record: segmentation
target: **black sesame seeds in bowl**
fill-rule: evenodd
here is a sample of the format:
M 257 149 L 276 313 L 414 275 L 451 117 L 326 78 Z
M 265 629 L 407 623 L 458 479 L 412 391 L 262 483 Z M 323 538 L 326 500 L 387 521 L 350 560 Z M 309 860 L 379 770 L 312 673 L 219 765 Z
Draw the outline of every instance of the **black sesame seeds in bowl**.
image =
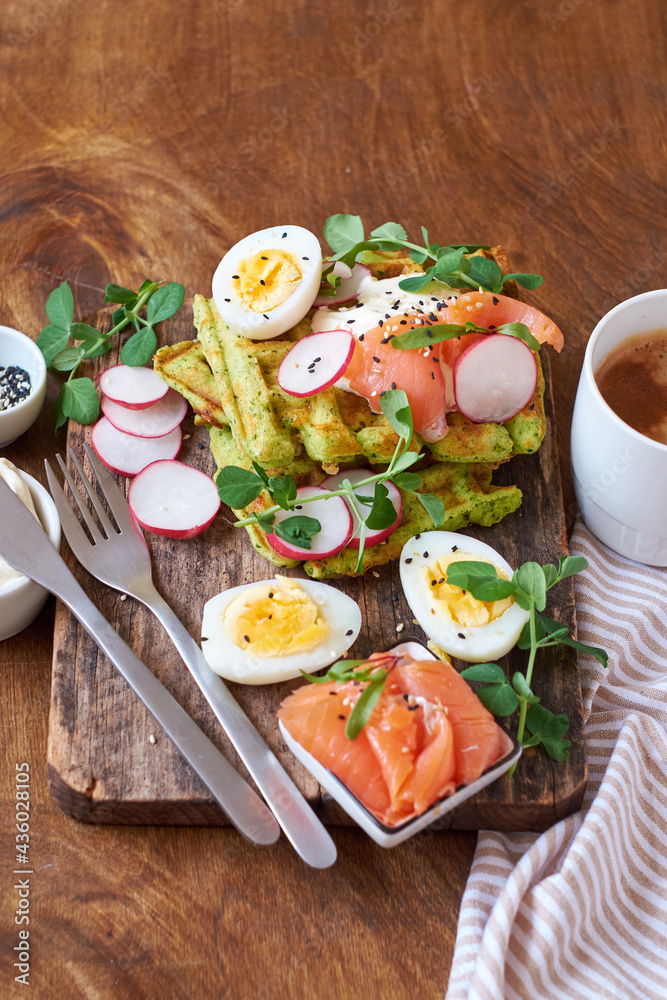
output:
M 41 351 L 29 337 L 12 328 L 0 325 L 0 448 L 5 447 L 25 432 L 34 422 L 42 408 L 46 386 L 46 365 Z

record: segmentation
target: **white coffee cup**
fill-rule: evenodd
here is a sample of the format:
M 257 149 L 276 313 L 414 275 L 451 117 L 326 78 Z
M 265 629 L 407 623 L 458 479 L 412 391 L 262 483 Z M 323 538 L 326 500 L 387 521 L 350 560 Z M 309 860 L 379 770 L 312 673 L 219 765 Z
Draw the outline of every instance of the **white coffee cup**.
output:
M 599 321 L 588 342 L 574 408 L 571 438 L 571 459 L 577 502 L 586 524 L 598 538 L 619 554 L 653 566 L 667 566 L 667 446 L 643 435 L 624 422 L 605 401 L 596 384 L 594 373 L 612 350 L 631 336 L 667 327 L 667 288 L 641 294 L 619 304 Z

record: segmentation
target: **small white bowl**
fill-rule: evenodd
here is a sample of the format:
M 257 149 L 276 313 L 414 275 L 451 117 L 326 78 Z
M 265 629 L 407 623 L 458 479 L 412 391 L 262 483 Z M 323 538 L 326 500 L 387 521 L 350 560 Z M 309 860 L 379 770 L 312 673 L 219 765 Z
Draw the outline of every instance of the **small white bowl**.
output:
M 8 582 L 4 587 L 0 587 L 0 640 L 8 639 L 26 628 L 35 618 L 41 610 L 48 596 L 49 591 L 24 576 Z M 40 483 L 28 474 L 19 470 L 19 474 L 29 488 L 37 514 L 51 543 L 59 551 L 61 537 L 61 526 L 55 505 L 50 495 Z
M 501 726 L 497 726 L 502 734 L 502 753 L 499 759 L 489 766 L 477 780 L 467 785 L 462 785 L 452 794 L 438 801 L 424 813 L 397 826 L 387 826 L 375 817 L 349 790 L 334 774 L 320 763 L 291 736 L 280 720 L 280 731 L 288 747 L 297 758 L 350 817 L 381 847 L 389 848 L 398 845 L 435 822 L 504 774 L 521 757 L 522 749 L 518 741 Z M 438 659 L 420 640 L 407 640 L 388 651 L 392 653 L 402 653 L 423 659 Z
M 15 329 L 0 325 L 0 368 L 16 365 L 29 373 L 31 381 L 31 390 L 29 396 L 21 402 L 4 410 L 0 410 L 0 448 L 10 444 L 26 431 L 34 423 L 43 405 L 46 388 L 46 366 L 44 358 L 40 350 L 30 338 Z

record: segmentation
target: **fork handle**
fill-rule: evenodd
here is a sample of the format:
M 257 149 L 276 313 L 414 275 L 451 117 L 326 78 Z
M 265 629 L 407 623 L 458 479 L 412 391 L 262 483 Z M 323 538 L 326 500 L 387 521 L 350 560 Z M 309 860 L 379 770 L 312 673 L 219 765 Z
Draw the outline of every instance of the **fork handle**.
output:
M 272 815 L 261 800 L 179 704 L 121 638 L 98 610 L 63 564 L 63 569 L 59 584 L 58 595 L 93 638 L 107 657 L 119 671 L 181 753 L 205 784 L 231 822 L 248 840 L 257 845 L 273 844 L 279 836 L 279 829 Z
M 212 671 L 199 647 L 171 608 L 152 586 L 151 593 L 135 594 L 157 617 L 169 635 L 219 721 L 294 848 L 306 863 L 317 868 L 327 868 L 336 860 L 336 847 L 331 837 L 219 676 Z

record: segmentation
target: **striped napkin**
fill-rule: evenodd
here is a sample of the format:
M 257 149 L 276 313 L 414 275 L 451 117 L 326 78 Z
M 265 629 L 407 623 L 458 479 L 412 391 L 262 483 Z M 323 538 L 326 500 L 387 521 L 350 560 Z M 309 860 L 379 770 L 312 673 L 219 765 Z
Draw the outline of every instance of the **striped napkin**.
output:
M 575 579 L 580 640 L 606 649 L 611 657 L 606 671 L 591 657 L 582 657 L 580 668 L 585 711 L 589 781 L 582 809 L 541 835 L 481 832 L 461 908 L 453 963 L 446 1000 L 580 1000 L 643 1000 L 667 997 L 667 572 L 628 561 L 605 547 L 579 522 L 572 537 L 571 553 L 587 557 L 591 569 Z

